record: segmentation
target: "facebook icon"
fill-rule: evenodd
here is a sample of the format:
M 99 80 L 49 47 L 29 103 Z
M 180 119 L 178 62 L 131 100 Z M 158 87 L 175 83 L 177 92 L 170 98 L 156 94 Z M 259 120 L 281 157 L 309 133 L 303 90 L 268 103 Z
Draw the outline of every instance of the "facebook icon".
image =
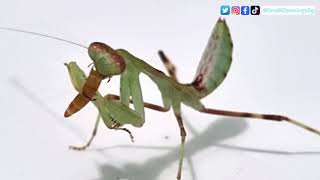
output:
M 241 15 L 249 15 L 250 14 L 250 10 L 249 6 L 241 6 Z

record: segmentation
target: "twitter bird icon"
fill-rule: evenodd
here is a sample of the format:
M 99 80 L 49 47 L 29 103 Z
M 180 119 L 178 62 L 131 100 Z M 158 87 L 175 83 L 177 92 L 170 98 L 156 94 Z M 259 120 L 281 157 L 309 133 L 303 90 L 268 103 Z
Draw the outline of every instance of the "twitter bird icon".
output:
M 230 13 L 230 6 L 228 5 L 221 5 L 220 7 L 220 11 L 221 15 L 229 15 Z

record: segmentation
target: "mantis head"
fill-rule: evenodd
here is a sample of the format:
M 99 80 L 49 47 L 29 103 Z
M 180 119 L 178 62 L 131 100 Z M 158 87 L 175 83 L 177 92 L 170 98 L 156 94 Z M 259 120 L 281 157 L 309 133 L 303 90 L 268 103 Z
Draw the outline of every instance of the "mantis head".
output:
M 124 70 L 126 65 L 124 60 L 122 56 L 120 56 L 117 52 L 107 45 L 103 43 L 99 42 L 95 42 L 91 43 L 88 49 L 88 52 L 90 57 L 93 61 L 94 64 L 97 71 L 104 76 L 109 77 L 107 76 L 117 75 L 121 74 Z

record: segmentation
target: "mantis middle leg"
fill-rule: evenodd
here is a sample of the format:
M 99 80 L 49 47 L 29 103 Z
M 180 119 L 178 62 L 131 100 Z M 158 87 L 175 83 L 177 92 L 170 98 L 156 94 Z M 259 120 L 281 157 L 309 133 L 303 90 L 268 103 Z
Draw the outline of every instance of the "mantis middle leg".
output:
M 89 147 L 91 144 L 97 133 L 98 125 L 100 121 L 101 118 L 99 114 L 98 114 L 92 134 L 90 138 L 86 144 L 82 146 L 69 146 L 70 149 L 78 151 L 82 151 Z M 158 105 L 157 105 L 150 103 L 144 103 L 144 107 L 154 110 L 162 112 L 166 112 L 170 109 L 169 108 L 165 108 Z M 105 98 L 111 100 L 120 100 L 120 98 L 118 95 L 110 94 L 109 94 L 104 97 Z M 133 142 L 133 138 L 132 134 L 129 130 L 125 128 L 118 127 L 113 129 L 118 130 L 122 130 L 127 132 L 130 136 L 132 142 Z M 130 98 L 130 103 L 133 103 L 131 99 Z
M 181 104 L 177 104 L 172 106 L 174 107 L 173 108 L 175 116 L 177 120 L 180 132 L 181 140 L 179 152 L 179 163 L 177 175 L 177 180 L 180 180 L 181 178 L 181 174 L 183 165 L 184 153 L 185 141 L 186 137 L 186 133 L 183 122 L 181 115 Z
M 175 66 L 165 54 L 161 49 L 160 51 L 159 49 L 158 54 L 165 67 L 168 72 L 170 77 L 176 81 L 178 82 L 178 80 L 176 74 L 176 68 Z
M 81 146 L 69 146 L 69 150 L 70 149 L 78 151 L 82 151 L 86 149 L 88 147 L 89 147 L 97 133 L 98 125 L 101 118 L 99 113 L 97 116 L 97 117 L 94 128 L 92 132 L 92 134 L 89 140 L 85 145 Z

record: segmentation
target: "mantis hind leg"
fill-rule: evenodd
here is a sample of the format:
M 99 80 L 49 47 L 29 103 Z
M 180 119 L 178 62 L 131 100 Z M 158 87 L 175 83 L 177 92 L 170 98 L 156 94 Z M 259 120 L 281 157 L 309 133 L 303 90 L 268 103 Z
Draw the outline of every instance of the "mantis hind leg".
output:
M 70 149 L 78 151 L 82 151 L 89 147 L 97 133 L 98 126 L 100 119 L 101 118 L 99 114 L 98 113 L 94 128 L 92 132 L 92 134 L 89 140 L 85 145 L 81 146 L 69 146 L 69 150 Z
M 293 125 L 301 128 L 307 131 L 311 132 L 320 136 L 320 131 L 316 129 L 298 121 L 292 119 L 286 116 L 273 114 L 264 114 L 245 112 L 233 111 L 218 109 L 202 108 L 204 109 L 198 110 L 201 112 L 210 114 L 226 116 L 237 117 L 251 118 L 264 120 L 268 120 L 278 122 L 284 121 L 289 123 Z
M 159 56 L 168 72 L 171 78 L 175 80 L 175 81 L 179 81 L 177 79 L 176 72 L 176 68 L 175 66 L 165 54 L 162 50 L 159 50 L 158 53 Z

